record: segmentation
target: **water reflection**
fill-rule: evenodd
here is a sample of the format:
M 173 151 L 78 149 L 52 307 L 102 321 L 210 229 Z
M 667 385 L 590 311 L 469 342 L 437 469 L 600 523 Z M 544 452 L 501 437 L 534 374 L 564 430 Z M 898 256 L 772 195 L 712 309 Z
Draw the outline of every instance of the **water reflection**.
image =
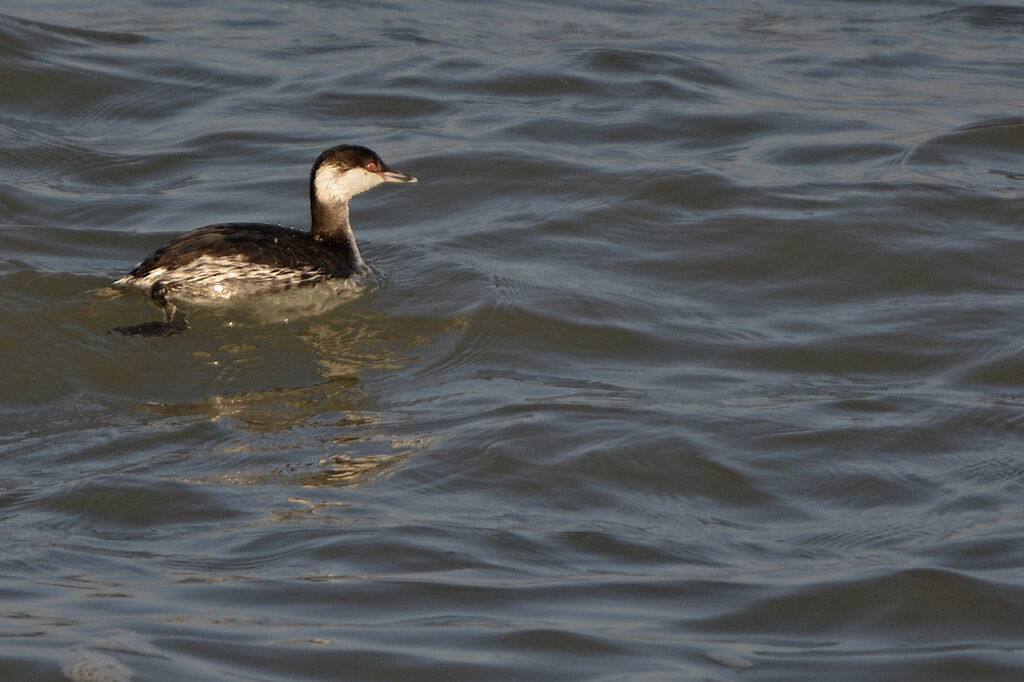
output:
M 205 422 L 218 426 L 217 436 L 207 440 L 207 458 L 218 471 L 206 470 L 188 478 L 200 482 L 251 485 L 347 486 L 381 478 L 414 454 L 429 447 L 429 440 L 405 432 L 405 417 L 387 408 L 367 386 L 396 379 L 395 375 L 424 359 L 438 342 L 463 325 L 458 321 L 423 318 L 396 318 L 362 310 L 346 309 L 344 319 L 315 318 L 300 328 L 292 324 L 272 330 L 235 320 L 217 325 L 230 336 L 243 331 L 246 340 L 226 339 L 213 351 L 192 351 L 192 357 L 216 372 L 213 395 L 199 400 L 146 402 L 139 407 L 153 424 L 161 422 L 177 427 Z M 234 393 L 216 391 L 218 387 L 244 385 L 293 367 L 295 376 L 311 379 L 305 385 L 248 390 Z M 207 333 L 204 329 L 192 329 L 197 335 Z
M 353 486 L 379 479 L 394 470 L 399 464 L 426 447 L 426 441 L 409 444 L 397 441 L 389 444 L 396 449 L 396 454 L 383 454 L 354 457 L 342 454 L 328 456 L 311 463 L 296 463 L 288 464 L 278 470 L 237 472 L 204 479 L 197 482 L 243 485 L 295 485 L 307 487 Z M 310 512 L 319 503 L 311 503 Z M 292 502 L 304 502 L 293 497 Z

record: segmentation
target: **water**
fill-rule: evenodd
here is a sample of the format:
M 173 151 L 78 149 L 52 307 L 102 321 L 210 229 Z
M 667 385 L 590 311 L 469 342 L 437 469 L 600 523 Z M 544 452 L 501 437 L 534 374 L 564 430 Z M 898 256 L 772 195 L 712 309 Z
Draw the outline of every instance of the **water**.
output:
M 960 2 L 429 3 L 107 3 L 10 0 L 0 15 L 0 206 L 0 544 L 0 679 L 25 680 L 1008 680 L 1024 678 L 1024 450 L 1024 336 L 1020 220 L 1024 171 L 1024 12 L 1019 6 Z M 338 302 L 309 300 L 197 311 L 187 334 L 148 341 L 104 333 L 160 315 L 137 296 L 108 297 L 104 288 L 149 252 L 188 228 L 229 219 L 307 225 L 307 169 L 321 149 L 340 142 L 366 144 L 420 183 L 378 189 L 353 201 L 353 225 L 375 277 Z

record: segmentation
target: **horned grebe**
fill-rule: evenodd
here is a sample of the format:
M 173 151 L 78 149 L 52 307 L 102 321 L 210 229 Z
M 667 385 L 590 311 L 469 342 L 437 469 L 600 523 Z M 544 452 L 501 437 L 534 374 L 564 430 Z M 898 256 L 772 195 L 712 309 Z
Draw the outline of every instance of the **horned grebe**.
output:
M 188 328 L 186 317 L 171 301 L 210 300 L 272 291 L 334 279 L 347 278 L 365 269 L 349 220 L 349 199 L 384 182 L 415 183 L 417 178 L 392 169 L 372 150 L 362 146 L 339 145 L 322 152 L 312 167 L 310 179 L 311 228 L 308 233 L 276 225 L 248 223 L 228 223 L 205 226 L 186 233 L 152 254 L 112 285 L 117 288 L 138 287 L 145 291 L 153 302 L 163 310 L 164 321 L 115 328 L 111 330 L 128 335 L 170 335 Z

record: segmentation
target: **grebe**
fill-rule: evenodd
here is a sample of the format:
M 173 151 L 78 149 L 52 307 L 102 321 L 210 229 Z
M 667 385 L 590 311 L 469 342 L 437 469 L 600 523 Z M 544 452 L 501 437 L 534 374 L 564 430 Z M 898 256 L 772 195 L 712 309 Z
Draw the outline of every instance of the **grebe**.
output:
M 357 145 L 339 145 L 322 152 L 313 165 L 310 177 L 311 228 L 308 233 L 277 225 L 250 223 L 227 223 L 205 226 L 186 233 L 150 255 L 112 285 L 117 288 L 140 287 L 164 312 L 164 321 L 115 328 L 111 330 L 128 335 L 167 336 L 189 328 L 185 315 L 171 301 L 207 300 L 274 291 L 328 280 L 349 278 L 365 269 L 349 220 L 349 200 L 354 196 L 385 182 L 402 183 L 416 182 L 417 178 L 390 168 L 373 150 Z

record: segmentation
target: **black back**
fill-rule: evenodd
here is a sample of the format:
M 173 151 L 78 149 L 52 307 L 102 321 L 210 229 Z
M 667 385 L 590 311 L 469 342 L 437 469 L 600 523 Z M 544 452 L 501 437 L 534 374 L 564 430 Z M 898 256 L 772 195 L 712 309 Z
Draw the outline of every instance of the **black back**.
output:
M 172 269 L 183 266 L 201 257 L 242 257 L 249 263 L 284 269 L 315 270 L 327 277 L 340 278 L 351 276 L 356 271 L 349 250 L 340 245 L 322 243 L 306 233 L 280 226 L 252 223 L 225 223 L 202 227 L 187 233 L 150 255 L 130 272 L 130 276 L 142 278 L 157 268 Z

